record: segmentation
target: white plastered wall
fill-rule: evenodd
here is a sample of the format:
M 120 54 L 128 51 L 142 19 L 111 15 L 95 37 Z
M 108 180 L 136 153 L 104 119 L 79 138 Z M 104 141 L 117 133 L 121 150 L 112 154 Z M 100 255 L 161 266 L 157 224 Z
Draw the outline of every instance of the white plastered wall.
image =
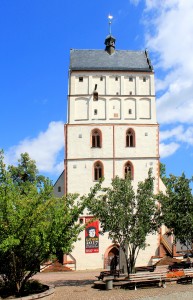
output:
M 66 128 L 67 136 L 67 146 L 66 144 L 67 158 L 66 164 L 67 170 L 67 191 L 71 193 L 87 194 L 92 186 L 96 183 L 93 179 L 93 166 L 96 161 L 100 160 L 103 164 L 105 181 L 103 186 L 110 186 L 113 175 L 124 176 L 124 165 L 127 161 L 131 162 L 134 168 L 134 175 L 133 186 L 137 189 L 137 182 L 142 181 L 147 177 L 149 168 L 152 168 L 155 179 L 155 192 L 158 192 L 159 159 L 158 146 L 159 130 L 156 119 L 156 109 L 154 83 L 154 73 L 149 73 L 144 75 L 140 73 L 122 72 L 83 72 L 71 72 L 69 92 L 69 117 L 68 124 Z M 72 254 L 76 259 L 77 265 L 77 269 L 89 269 L 104 268 L 104 263 L 103 259 L 106 250 L 113 243 L 108 238 L 108 234 L 99 237 L 99 253 L 85 253 L 85 231 L 80 234 L 81 240 L 76 242 Z M 144 251 L 140 251 L 137 261 L 137 265 L 147 265 L 150 261 L 151 256 L 157 254 L 157 249 L 159 242 L 159 235 L 149 235 L 146 242 L 150 245 Z M 97 127 L 102 133 L 102 148 L 91 148 L 91 131 Z M 125 138 L 125 133 L 128 128 L 132 128 L 135 132 L 136 138 L 136 146 L 130 148 L 126 147 Z M 98 101 L 93 101 L 93 93 L 95 86 L 99 96 Z M 83 82 L 79 82 L 79 77 L 83 77 Z M 83 213 L 87 216 L 87 211 Z M 132 81 L 128 78 L 133 77 Z

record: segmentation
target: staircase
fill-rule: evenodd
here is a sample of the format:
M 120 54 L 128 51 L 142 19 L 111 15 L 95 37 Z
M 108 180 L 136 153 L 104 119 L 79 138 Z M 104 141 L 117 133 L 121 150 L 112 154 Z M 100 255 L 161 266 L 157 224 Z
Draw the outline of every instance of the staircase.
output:
M 165 248 L 170 256 L 173 256 L 173 246 L 167 234 L 165 234 L 161 236 L 161 243 Z

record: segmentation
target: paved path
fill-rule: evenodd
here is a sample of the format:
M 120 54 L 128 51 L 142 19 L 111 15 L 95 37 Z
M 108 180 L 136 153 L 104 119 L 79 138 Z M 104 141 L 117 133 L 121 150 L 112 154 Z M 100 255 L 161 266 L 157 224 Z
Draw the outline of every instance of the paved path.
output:
M 96 270 L 92 271 L 87 271 L 58 272 L 48 273 L 39 273 L 33 277 L 37 279 L 44 283 L 50 284 L 54 284 L 56 288 L 53 298 L 53 300 L 97 300 L 95 299 L 104 300 L 138 300 L 136 299 L 145 300 L 193 300 L 193 285 L 189 284 L 175 284 L 177 283 L 167 284 L 166 288 L 155 287 L 149 288 L 141 288 L 136 291 L 132 290 L 119 289 L 115 289 L 108 291 L 104 291 L 92 288 L 93 282 L 97 279 L 94 277 L 100 274 L 100 270 Z

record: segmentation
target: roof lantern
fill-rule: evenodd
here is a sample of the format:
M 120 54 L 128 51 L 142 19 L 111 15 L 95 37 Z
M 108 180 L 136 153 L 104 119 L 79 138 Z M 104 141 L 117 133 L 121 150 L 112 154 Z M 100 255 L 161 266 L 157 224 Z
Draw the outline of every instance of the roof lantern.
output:
M 113 54 L 115 51 L 115 43 L 116 39 L 112 36 L 111 31 L 111 27 L 113 16 L 109 14 L 108 18 L 109 22 L 109 35 L 106 37 L 105 42 L 106 47 L 105 50 L 109 55 Z

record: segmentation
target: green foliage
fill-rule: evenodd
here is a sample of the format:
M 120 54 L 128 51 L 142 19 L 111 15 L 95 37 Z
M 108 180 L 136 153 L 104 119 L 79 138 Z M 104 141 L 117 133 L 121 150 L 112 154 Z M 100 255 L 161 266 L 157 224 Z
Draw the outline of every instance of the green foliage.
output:
M 16 294 L 20 295 L 28 279 L 38 271 L 41 264 L 60 251 L 67 253 L 71 251 L 72 245 L 77 239 L 78 235 L 83 228 L 77 223 L 78 217 L 82 212 L 85 206 L 84 201 L 77 202 L 78 195 L 69 195 L 63 198 L 55 198 L 53 195 L 53 187 L 49 179 L 39 175 L 34 162 L 29 158 L 28 154 L 22 154 L 19 163 L 17 167 L 9 166 L 7 169 L 4 163 L 3 153 L 1 150 L 0 155 L 0 274 L 3 274 L 4 281 Z
M 184 173 L 179 177 L 172 175 L 168 178 L 166 183 L 167 191 L 166 195 L 160 194 L 160 200 L 162 208 L 163 221 L 167 227 L 172 231 L 175 236 L 175 238 L 185 245 L 191 245 L 193 238 L 193 199 L 191 187 L 190 185 L 193 180 L 193 178 L 187 179 Z
M 99 184 L 90 192 L 95 194 L 97 191 L 101 191 L 96 199 L 91 195 L 88 205 L 91 212 L 95 217 L 100 219 L 102 229 L 103 233 L 108 232 L 109 236 L 113 241 L 118 242 L 126 257 L 126 246 L 128 247 L 129 255 L 129 268 L 128 272 L 133 272 L 137 256 L 140 249 L 143 249 L 147 246 L 146 241 L 147 234 L 153 233 L 159 228 L 159 210 L 157 205 L 156 205 L 153 193 L 153 178 L 150 170 L 148 178 L 138 184 L 137 192 L 135 194 L 131 178 L 122 179 L 118 177 L 112 180 L 112 187 L 101 190 L 101 184 Z
M 164 164 L 160 162 L 160 177 L 165 185 L 167 184 L 166 168 L 165 164 Z

